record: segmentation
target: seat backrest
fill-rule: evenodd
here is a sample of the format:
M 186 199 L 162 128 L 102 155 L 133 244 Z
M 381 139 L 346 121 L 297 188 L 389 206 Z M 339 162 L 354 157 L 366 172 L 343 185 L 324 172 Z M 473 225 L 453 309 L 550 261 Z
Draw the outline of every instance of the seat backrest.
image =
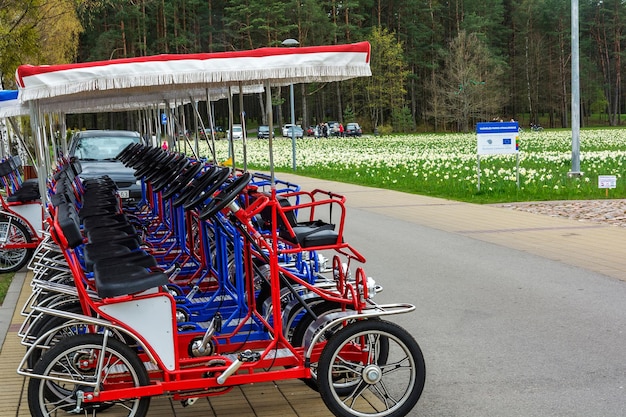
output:
M 10 160 L 6 160 L 0 163 L 0 177 L 4 177 L 12 173 L 13 169 Z
M 57 207 L 56 214 L 56 221 L 60 228 L 70 248 L 75 248 L 83 243 L 83 239 L 80 228 L 80 221 L 74 205 L 68 202 L 63 202 Z
M 260 213 L 262 219 L 267 226 L 271 225 L 272 217 L 272 205 L 267 205 Z M 295 215 L 294 210 L 281 210 L 284 214 L 290 226 L 293 227 L 297 226 L 297 220 Z M 286 197 L 277 196 L 276 198 L 282 208 L 291 207 L 290 201 Z M 282 216 L 278 215 L 277 218 L 278 223 L 277 227 L 280 229 L 286 229 Z

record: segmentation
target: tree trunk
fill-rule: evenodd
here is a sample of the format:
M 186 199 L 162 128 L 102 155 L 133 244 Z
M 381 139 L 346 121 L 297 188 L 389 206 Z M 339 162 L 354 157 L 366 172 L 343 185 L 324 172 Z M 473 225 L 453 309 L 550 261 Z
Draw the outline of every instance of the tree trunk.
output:
M 163 43 L 164 51 L 165 53 L 169 53 L 169 51 L 167 39 L 167 19 L 165 5 L 165 0 L 162 0 L 162 4 L 163 22 Z
M 342 97 L 340 85 L 342 83 L 336 82 L 335 83 L 336 87 L 338 114 L 338 118 L 337 120 L 341 123 L 343 123 L 343 112 Z
M 124 20 L 121 20 L 120 25 L 121 32 L 122 38 L 123 51 L 123 55 L 125 58 L 129 55 L 126 54 L 128 53 L 127 46 L 126 35 L 125 31 Z
M 261 123 L 263 125 L 269 125 L 269 122 L 267 112 L 265 106 L 264 98 L 263 93 L 258 93 L 259 104 L 260 106 L 262 118 Z
M 306 91 L 306 87 L 305 83 L 301 83 L 301 89 L 302 117 L 302 125 L 303 129 L 305 129 L 310 125 L 309 121 L 308 108 Z
M 527 35 L 525 43 L 525 56 L 526 66 L 525 64 L 526 72 L 527 95 L 529 110 L 530 124 L 535 122 L 534 118 L 533 107 L 532 95 L 531 90 L 531 82 L 530 71 L 531 65 L 529 57 L 530 29 L 530 19 L 528 19 L 527 24 Z
M 209 17 L 209 21 L 208 22 L 209 28 L 213 28 L 212 11 L 213 9 L 212 4 L 212 0 L 208 0 Z M 213 31 L 209 29 L 209 40 L 208 38 L 209 46 L 209 52 L 213 52 Z

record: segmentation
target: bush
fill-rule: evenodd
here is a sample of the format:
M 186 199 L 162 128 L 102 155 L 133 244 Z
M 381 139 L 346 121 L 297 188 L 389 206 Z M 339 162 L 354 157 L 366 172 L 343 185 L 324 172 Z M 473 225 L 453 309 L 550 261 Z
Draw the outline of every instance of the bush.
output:
M 390 135 L 394 131 L 392 126 L 388 125 L 380 125 L 382 126 L 378 126 L 377 131 L 378 129 L 378 135 Z

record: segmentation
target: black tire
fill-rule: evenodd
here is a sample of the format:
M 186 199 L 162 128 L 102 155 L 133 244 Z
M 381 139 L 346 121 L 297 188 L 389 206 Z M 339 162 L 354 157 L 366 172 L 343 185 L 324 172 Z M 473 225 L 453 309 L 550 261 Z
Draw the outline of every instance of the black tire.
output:
M 21 248 L 17 249 L 0 249 L 0 273 L 15 272 L 21 270 L 30 260 L 34 252 L 34 248 Z M 0 236 L 6 236 L 6 241 L 0 243 L 9 243 L 14 244 L 25 243 L 29 243 L 33 240 L 27 227 L 15 219 L 11 219 L 4 217 L 0 219 Z
M 86 394 L 93 390 L 86 382 L 94 381 L 99 374 L 102 378 L 100 388 L 105 392 L 109 383 L 139 386 L 149 385 L 148 374 L 143 364 L 135 352 L 118 340 L 109 338 L 103 352 L 103 335 L 85 334 L 70 337 L 60 342 L 44 355 L 34 368 L 33 373 L 47 377 L 63 378 L 64 381 L 42 379 L 34 377 L 30 378 L 28 388 L 28 404 L 32 417 L 48 417 L 52 415 L 64 415 L 70 411 L 74 412 L 77 404 L 77 394 L 79 390 Z M 112 415 L 131 417 L 146 417 L 150 402 L 150 397 L 141 397 L 103 403 L 92 403 L 79 408 L 78 414 L 94 416 L 105 409 Z M 104 351 L 106 355 L 103 364 L 105 369 L 98 370 L 98 360 Z
M 307 311 L 297 322 L 291 334 L 291 342 L 293 346 L 300 347 L 304 345 L 304 337 L 307 329 L 314 322 L 314 317 L 310 314 Z M 314 314 L 318 316 L 332 311 L 336 311 L 341 308 L 341 304 L 333 302 L 323 301 L 310 307 Z M 293 314 L 298 314 L 305 310 L 303 306 L 302 308 Z M 328 340 L 324 336 L 322 340 Z
M 331 412 L 338 417 L 368 416 L 375 417 L 399 417 L 407 415 L 417 403 L 423 390 L 425 381 L 425 363 L 420 347 L 412 336 L 398 325 L 382 320 L 364 320 L 350 324 L 333 335 L 323 350 L 319 360 L 318 373 L 318 381 L 321 397 Z M 383 365 L 371 359 L 375 356 L 375 347 L 381 339 L 388 339 L 390 345 L 388 357 Z M 343 393 L 337 379 L 340 373 L 352 388 L 348 393 Z

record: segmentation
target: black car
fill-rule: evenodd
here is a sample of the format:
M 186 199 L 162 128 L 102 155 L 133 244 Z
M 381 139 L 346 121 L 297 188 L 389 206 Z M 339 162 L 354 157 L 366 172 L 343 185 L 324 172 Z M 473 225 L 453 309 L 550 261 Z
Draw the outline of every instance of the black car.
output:
M 268 125 L 259 125 L 257 131 L 257 138 L 260 139 L 267 139 L 269 138 L 270 130 Z
M 348 123 L 346 126 L 344 134 L 346 136 L 356 136 L 358 137 L 362 135 L 362 129 L 358 123 Z
M 134 170 L 123 165 L 116 157 L 125 147 L 132 143 L 143 143 L 142 138 L 138 132 L 128 131 L 102 130 L 77 131 L 71 138 L 69 152 L 70 156 L 78 158 L 82 167 L 81 178 L 85 179 L 101 177 L 106 174 L 117 184 L 119 195 L 125 203 L 138 202 L 142 197 L 141 182 L 134 175 Z

